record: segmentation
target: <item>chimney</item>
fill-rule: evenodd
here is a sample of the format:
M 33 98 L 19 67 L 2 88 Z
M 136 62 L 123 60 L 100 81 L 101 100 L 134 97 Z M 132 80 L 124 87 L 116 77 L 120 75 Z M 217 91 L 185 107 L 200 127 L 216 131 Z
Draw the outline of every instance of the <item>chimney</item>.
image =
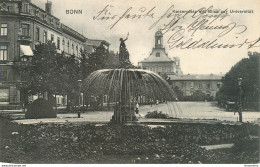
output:
M 48 14 L 52 14 L 52 2 L 47 0 L 47 2 L 45 4 L 45 10 Z

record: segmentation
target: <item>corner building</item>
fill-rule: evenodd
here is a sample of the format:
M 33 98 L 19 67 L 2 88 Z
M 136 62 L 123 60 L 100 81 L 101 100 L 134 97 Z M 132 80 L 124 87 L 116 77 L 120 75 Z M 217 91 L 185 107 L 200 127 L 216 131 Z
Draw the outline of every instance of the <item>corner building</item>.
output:
M 26 65 L 27 61 L 33 56 L 33 51 L 38 43 L 45 43 L 49 40 L 56 44 L 57 50 L 59 53 L 63 52 L 67 55 L 74 55 L 79 58 L 80 56 L 80 50 L 84 50 L 85 37 L 76 31 L 61 23 L 59 18 L 52 15 L 52 4 L 49 0 L 45 5 L 45 10 L 35 5 L 29 0 L 1 0 L 0 3 L 0 109 L 15 109 L 20 108 L 21 103 L 19 85 L 24 83 L 16 67 Z

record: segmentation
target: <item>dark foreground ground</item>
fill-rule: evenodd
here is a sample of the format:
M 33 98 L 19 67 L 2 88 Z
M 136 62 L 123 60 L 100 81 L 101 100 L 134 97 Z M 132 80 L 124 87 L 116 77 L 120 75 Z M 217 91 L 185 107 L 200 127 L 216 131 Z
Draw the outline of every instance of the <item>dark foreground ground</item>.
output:
M 0 118 L 0 162 L 19 163 L 93 163 L 167 163 L 171 164 L 176 163 L 181 163 L 185 164 L 192 163 L 201 163 L 205 164 L 214 163 L 239 163 L 246 164 L 259 162 L 259 140 L 258 136 L 259 126 L 251 124 L 235 125 L 221 124 L 177 123 L 163 127 L 156 127 L 152 128 L 145 125 L 123 125 L 107 124 L 100 126 L 88 124 L 84 125 L 74 125 L 69 123 L 61 124 L 42 124 L 24 125 L 10 122 L 8 119 Z M 200 146 L 206 145 L 219 144 L 226 144 L 233 143 L 234 147 L 226 149 L 208 150 Z

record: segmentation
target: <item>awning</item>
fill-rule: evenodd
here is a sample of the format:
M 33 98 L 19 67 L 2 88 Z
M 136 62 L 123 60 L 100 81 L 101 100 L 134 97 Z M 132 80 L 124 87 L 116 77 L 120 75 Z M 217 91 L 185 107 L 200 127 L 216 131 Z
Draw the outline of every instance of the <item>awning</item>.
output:
M 21 55 L 21 56 L 25 56 L 23 55 L 28 56 L 33 56 L 33 52 L 30 46 L 28 45 L 20 45 Z

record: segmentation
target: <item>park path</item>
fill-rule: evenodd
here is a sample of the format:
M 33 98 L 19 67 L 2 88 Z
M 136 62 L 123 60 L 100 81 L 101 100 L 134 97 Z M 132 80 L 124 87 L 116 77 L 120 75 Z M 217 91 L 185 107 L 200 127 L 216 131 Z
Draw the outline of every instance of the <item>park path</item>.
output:
M 167 102 L 169 103 L 162 103 L 158 105 L 146 105 L 140 106 L 140 111 L 138 115 L 140 122 L 160 122 L 164 121 L 162 120 L 147 119 L 143 117 L 150 111 L 161 111 L 168 114 L 170 116 L 180 118 L 180 120 L 166 120 L 163 122 L 181 122 L 179 121 L 188 122 L 196 121 L 203 122 L 211 122 L 228 121 L 237 122 L 238 114 L 234 115 L 234 112 L 228 112 L 223 109 L 219 108 L 216 104 L 216 102 L 181 102 L 173 103 Z M 113 115 L 113 111 L 96 111 L 90 112 L 81 113 L 81 118 L 77 118 L 77 113 L 68 113 L 58 114 L 57 118 L 41 119 L 27 119 L 15 120 L 15 122 L 26 124 L 31 124 L 43 122 L 46 123 L 63 123 L 67 122 L 82 123 L 105 123 L 109 122 Z M 243 113 L 243 121 L 245 122 L 250 121 L 248 122 L 258 123 L 260 116 L 260 112 L 248 111 Z M 17 113 L 16 112 L 17 116 L 22 116 L 22 113 Z M 178 105 L 181 110 L 178 110 Z

